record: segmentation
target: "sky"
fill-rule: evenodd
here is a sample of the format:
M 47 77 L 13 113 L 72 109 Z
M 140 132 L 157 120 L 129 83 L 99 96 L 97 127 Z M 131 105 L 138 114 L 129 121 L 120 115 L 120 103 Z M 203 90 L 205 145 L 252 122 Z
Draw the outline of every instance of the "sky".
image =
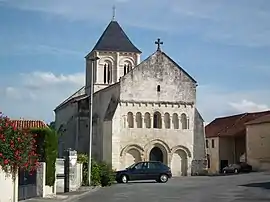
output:
M 49 122 L 54 120 L 54 108 L 78 89 L 84 85 L 85 77 L 85 64 L 84 57 L 93 47 L 112 18 L 112 6 L 116 5 L 116 19 L 120 24 L 134 44 L 142 51 L 142 60 L 156 51 L 155 39 L 160 38 L 164 42 L 162 49 L 192 76 L 198 82 L 197 93 L 197 106 L 207 124 L 217 117 L 246 112 L 268 110 L 270 106 L 270 22 L 270 1 L 266 0 L 161 0 L 157 1 L 151 0 L 75 0 L 45 0 L 41 1 L 33 0 L 0 0 L 0 110 L 11 118 L 38 119 Z

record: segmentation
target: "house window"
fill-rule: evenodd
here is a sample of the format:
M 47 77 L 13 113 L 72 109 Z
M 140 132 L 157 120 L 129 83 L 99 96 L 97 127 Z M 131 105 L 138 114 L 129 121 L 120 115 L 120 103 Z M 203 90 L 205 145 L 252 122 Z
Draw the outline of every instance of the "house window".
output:
M 206 148 L 209 148 L 209 142 L 210 141 L 206 140 Z
M 157 92 L 160 92 L 160 85 L 158 85 L 157 88 Z
M 207 165 L 209 169 L 210 167 L 210 162 L 211 164 L 210 160 L 210 156 L 211 155 L 207 154 Z
M 216 147 L 215 146 L 215 143 L 213 138 L 211 142 L 212 144 L 212 148 Z

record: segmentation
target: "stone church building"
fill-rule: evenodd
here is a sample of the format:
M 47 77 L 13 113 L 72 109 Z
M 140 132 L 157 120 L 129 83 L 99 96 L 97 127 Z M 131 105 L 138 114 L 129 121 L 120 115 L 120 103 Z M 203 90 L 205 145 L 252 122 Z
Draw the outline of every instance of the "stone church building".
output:
M 184 176 L 205 171 L 206 163 L 204 122 L 196 107 L 196 92 L 197 82 L 181 67 L 159 48 L 163 42 L 157 41 L 157 50 L 144 61 L 140 62 L 141 52 L 130 40 L 117 21 L 112 20 L 109 24 L 93 49 L 85 58 L 86 64 L 86 84 L 55 109 L 55 117 L 56 127 L 62 134 L 59 143 L 59 155 L 62 156 L 64 149 L 71 148 L 80 152 L 89 153 L 89 96 L 91 89 L 91 77 L 94 83 L 93 108 L 93 120 L 92 155 L 94 159 L 105 161 L 112 164 L 113 168 L 118 170 L 126 168 L 135 162 L 146 160 L 154 160 L 161 161 L 171 167 L 174 176 Z M 95 57 L 99 57 L 97 61 L 90 60 Z M 92 78 L 91 67 L 94 73 Z

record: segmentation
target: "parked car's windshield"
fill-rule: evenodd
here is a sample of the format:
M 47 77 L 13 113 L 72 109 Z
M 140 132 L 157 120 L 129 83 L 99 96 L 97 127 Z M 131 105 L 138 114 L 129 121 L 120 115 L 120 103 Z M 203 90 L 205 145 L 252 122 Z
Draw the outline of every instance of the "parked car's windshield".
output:
M 128 169 L 131 169 L 137 164 L 135 163 L 130 166 L 126 168 Z

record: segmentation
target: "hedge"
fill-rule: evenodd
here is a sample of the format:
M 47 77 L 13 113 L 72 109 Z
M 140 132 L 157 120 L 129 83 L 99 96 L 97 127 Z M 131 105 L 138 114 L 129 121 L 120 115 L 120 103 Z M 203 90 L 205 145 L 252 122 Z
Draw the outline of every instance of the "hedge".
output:
M 115 175 L 111 165 L 106 163 L 107 162 L 99 162 L 92 159 L 91 172 L 91 186 L 98 186 L 100 185 L 104 187 L 105 186 L 110 186 L 115 180 Z M 79 154 L 78 157 L 78 162 L 83 164 L 83 181 L 82 185 L 85 186 L 89 186 L 88 181 L 88 155 L 84 154 Z
M 39 161 L 42 162 L 46 162 L 46 185 L 51 186 L 55 185 L 54 184 L 56 179 L 55 180 L 56 164 L 55 166 L 57 156 L 58 154 L 58 135 L 55 130 L 48 128 L 39 128 L 35 129 L 31 129 L 32 134 L 37 134 L 36 138 L 37 144 L 37 152 L 39 156 Z

